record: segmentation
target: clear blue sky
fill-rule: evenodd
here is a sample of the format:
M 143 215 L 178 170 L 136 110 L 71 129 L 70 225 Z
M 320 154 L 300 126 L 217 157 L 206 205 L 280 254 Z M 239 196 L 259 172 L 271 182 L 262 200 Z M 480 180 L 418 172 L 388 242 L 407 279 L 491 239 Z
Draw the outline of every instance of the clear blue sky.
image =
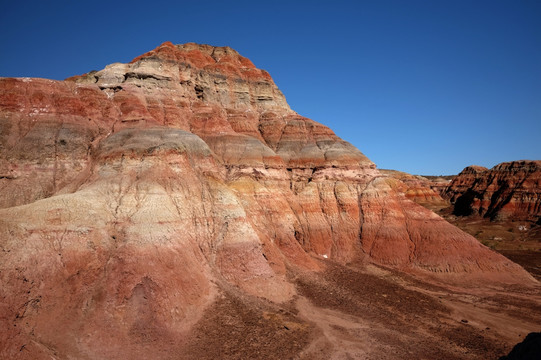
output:
M 194 42 L 233 47 L 261 68 L 269 71 L 295 111 L 331 127 L 337 134 L 355 145 L 381 168 L 390 168 L 418 174 L 455 174 L 470 163 L 490 167 L 500 162 L 521 159 L 541 159 L 541 0 L 473 0 L 271 1 L 94 1 L 72 0 L 58 1 L 0 0 L 0 76 L 24 76 L 60 79 L 102 68 L 111 62 L 126 62 L 166 41 L 177 43 Z

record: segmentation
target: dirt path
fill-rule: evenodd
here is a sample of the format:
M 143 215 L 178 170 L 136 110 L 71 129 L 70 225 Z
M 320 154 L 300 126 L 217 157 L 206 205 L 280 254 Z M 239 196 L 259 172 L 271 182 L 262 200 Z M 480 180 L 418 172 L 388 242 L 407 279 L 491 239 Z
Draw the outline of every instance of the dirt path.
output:
M 329 309 L 320 308 L 315 306 L 306 298 L 300 297 L 296 304 L 300 317 L 312 322 L 321 332 L 320 336 L 313 340 L 308 347 L 301 352 L 300 358 L 305 359 L 369 359 L 369 353 L 372 346 L 369 334 L 370 324 L 364 321 L 360 318 Z

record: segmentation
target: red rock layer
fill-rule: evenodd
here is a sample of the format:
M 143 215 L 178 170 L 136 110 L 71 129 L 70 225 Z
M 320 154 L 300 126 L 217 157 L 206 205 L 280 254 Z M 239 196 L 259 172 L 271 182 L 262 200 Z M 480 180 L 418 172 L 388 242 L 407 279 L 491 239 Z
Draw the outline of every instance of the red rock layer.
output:
M 493 252 L 431 212 L 415 204 L 393 189 L 394 181 L 381 175 L 369 159 L 326 127 L 293 112 L 268 74 L 231 49 L 192 44 L 178 45 L 167 43 L 127 64 L 113 64 L 100 71 L 62 81 L 35 79 L 0 79 L 0 277 L 2 285 L 0 315 L 3 331 L 0 335 L 0 357 L 119 358 L 151 356 L 157 348 L 169 348 L 186 334 L 221 288 L 230 288 L 277 302 L 289 301 L 296 291 L 286 275 L 289 268 L 318 270 L 323 264 L 315 259 L 331 259 L 344 263 L 360 259 L 431 274 L 450 273 L 496 276 L 499 280 L 526 283 L 533 280 L 523 269 Z
M 412 175 L 407 173 L 394 170 L 386 170 L 380 169 L 381 173 L 399 181 L 396 184 L 395 189 L 404 194 L 406 198 L 426 207 L 443 207 L 448 205 L 447 201 L 441 197 L 440 192 L 441 184 L 445 184 L 447 183 L 443 178 L 439 181 L 434 180 L 430 180 L 425 177 L 417 175 Z
M 541 216 L 541 161 L 528 161 L 524 160 L 502 163 L 497 165 L 490 170 L 482 167 L 474 166 L 467 167 L 454 179 L 446 190 L 445 195 L 454 205 L 454 214 L 459 215 L 478 215 L 496 220 L 524 220 L 538 222 Z

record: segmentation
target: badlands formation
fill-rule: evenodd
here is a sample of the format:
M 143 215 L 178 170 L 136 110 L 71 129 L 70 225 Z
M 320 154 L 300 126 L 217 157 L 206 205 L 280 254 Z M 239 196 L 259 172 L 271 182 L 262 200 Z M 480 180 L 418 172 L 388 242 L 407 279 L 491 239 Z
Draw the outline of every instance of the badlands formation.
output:
M 469 166 L 453 179 L 449 186 L 442 192 L 442 196 L 450 201 L 450 207 L 440 212 L 443 217 L 463 230 L 473 235 L 484 244 L 496 250 L 507 257 L 520 264 L 539 280 L 541 275 L 541 161 L 522 160 L 498 164 L 491 169 L 477 166 Z
M 444 189 L 449 185 L 449 181 L 442 178 L 436 178 L 432 180 L 420 175 L 415 175 L 395 170 L 379 169 L 380 173 L 388 176 L 394 179 L 398 180 L 396 188 L 398 192 L 403 193 L 406 198 L 434 211 L 449 206 L 449 202 L 447 200 L 443 199 L 441 195 Z
M 533 161 L 527 161 L 523 160 L 498 164 L 491 169 L 478 166 L 469 166 L 454 178 L 444 193 L 445 197 L 449 199 L 454 206 L 454 213 L 458 215 L 476 215 L 496 220 L 523 220 L 541 224 L 541 160 Z
M 24 78 L 0 78 L 0 327 L 0 359 L 247 359 L 401 359 L 405 358 L 486 359 L 504 355 L 530 332 L 538 330 L 541 307 L 539 284 L 528 272 L 400 193 L 401 181 L 381 174 L 373 163 L 356 148 L 336 136 L 329 128 L 293 112 L 269 74 L 230 48 L 194 44 L 176 45 L 166 43 L 126 64 L 115 63 L 102 70 L 60 81 Z
M 435 212 L 451 223 L 486 245 L 521 265 L 539 280 L 541 275 L 541 161 L 522 160 L 498 164 L 491 169 L 478 166 L 468 166 L 459 175 L 441 177 L 431 176 L 427 177 L 409 174 L 393 170 L 379 170 L 384 174 L 400 181 L 400 185 L 395 188 L 413 201 Z

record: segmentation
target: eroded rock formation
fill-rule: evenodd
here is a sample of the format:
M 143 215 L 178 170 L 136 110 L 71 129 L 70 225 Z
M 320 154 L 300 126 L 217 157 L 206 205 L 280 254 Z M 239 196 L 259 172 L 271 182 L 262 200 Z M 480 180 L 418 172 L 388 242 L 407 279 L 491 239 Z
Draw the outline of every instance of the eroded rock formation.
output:
M 126 64 L 112 64 L 101 70 L 61 81 L 0 78 L 0 239 L 1 313 L 0 357 L 116 358 L 141 357 L 164 358 L 199 320 L 204 309 L 219 297 L 220 289 L 231 288 L 278 303 L 290 300 L 297 290 L 288 276 L 291 269 L 318 271 L 330 260 L 340 263 L 364 261 L 458 281 L 464 277 L 528 284 L 533 280 L 522 268 L 479 244 L 476 240 L 395 191 L 396 180 L 381 175 L 371 161 L 350 144 L 337 137 L 329 128 L 293 112 L 269 75 L 230 48 L 195 44 L 177 45 L 166 43 Z
M 496 220 L 520 220 L 538 222 L 541 218 L 541 161 L 523 161 L 506 162 L 499 164 L 490 169 L 478 166 L 471 166 L 466 168 L 457 176 L 453 180 L 445 191 L 444 196 L 449 199 L 454 206 L 454 214 L 462 216 L 476 215 Z
M 395 189 L 404 194 L 406 198 L 430 209 L 440 209 L 448 206 L 448 202 L 441 197 L 440 193 L 442 188 L 446 187 L 449 183 L 448 181 L 442 178 L 435 178 L 431 180 L 423 176 L 417 175 L 412 175 L 404 172 L 393 170 L 379 169 L 380 173 L 400 181 L 396 183 Z

